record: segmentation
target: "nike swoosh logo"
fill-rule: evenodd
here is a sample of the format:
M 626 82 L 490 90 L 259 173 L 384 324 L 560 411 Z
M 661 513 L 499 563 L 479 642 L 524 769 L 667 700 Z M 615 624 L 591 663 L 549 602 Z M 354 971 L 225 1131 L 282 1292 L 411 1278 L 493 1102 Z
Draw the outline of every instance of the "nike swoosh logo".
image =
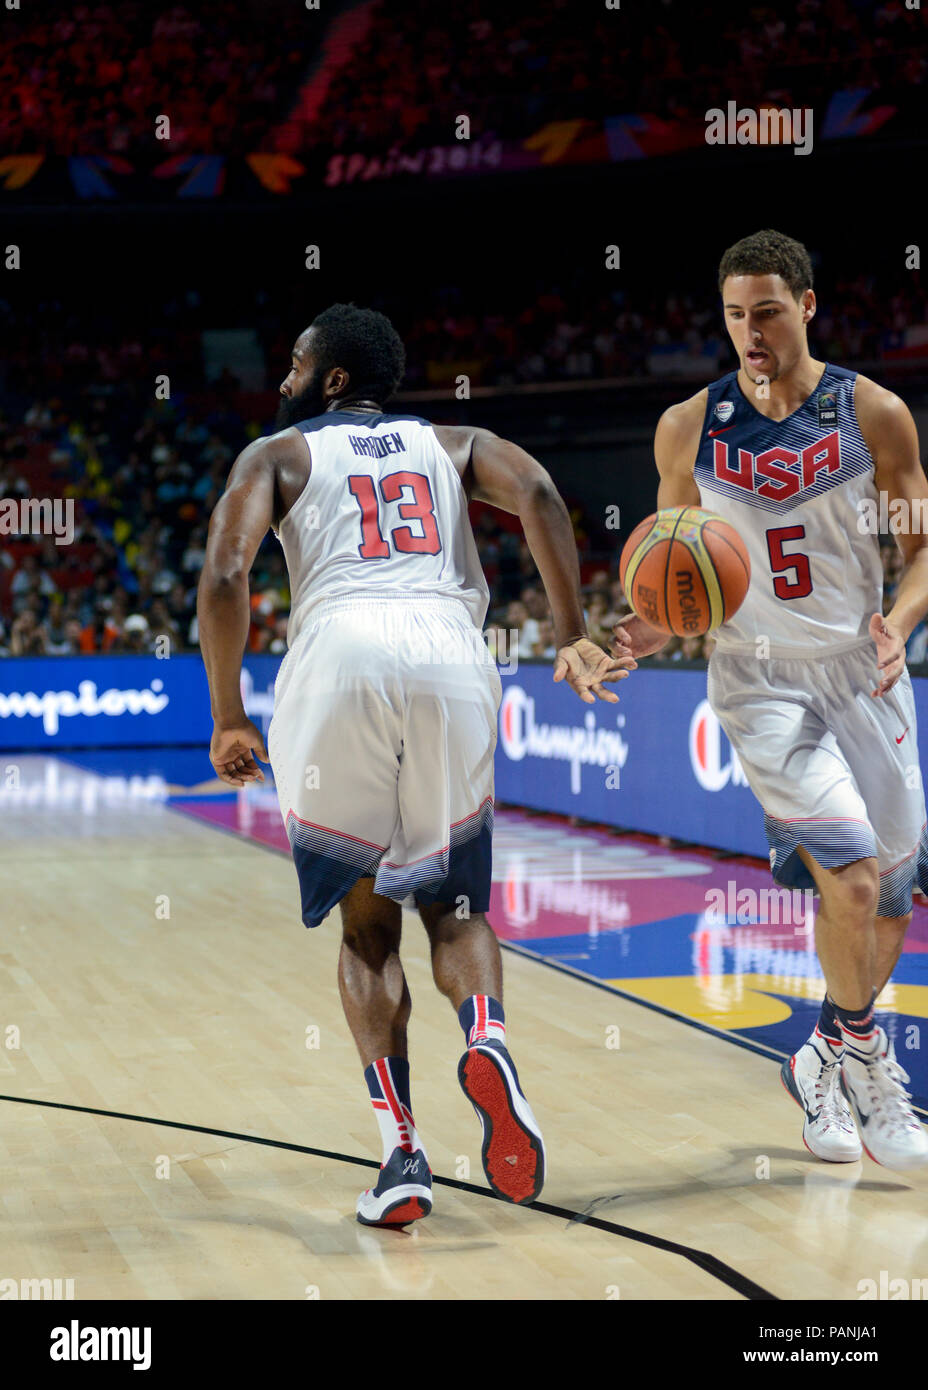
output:
M 723 429 L 711 430 L 708 433 L 708 437 L 714 437 L 734 427 L 735 426 L 728 426 Z
M 909 726 L 907 726 L 902 735 L 896 738 L 895 741 L 897 745 L 900 744 L 908 732 Z

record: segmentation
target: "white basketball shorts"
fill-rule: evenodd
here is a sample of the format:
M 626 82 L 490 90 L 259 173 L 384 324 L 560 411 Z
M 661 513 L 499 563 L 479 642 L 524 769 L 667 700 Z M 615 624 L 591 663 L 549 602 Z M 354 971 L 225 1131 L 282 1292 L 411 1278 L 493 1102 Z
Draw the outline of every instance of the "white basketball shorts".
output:
M 313 609 L 278 674 L 268 747 L 280 804 L 300 883 L 303 921 L 316 927 L 361 876 L 374 876 L 376 893 L 401 902 L 412 893 L 419 903 L 446 902 L 480 912 L 489 909 L 493 812 L 493 767 L 501 686 L 497 670 L 463 602 L 448 596 L 370 593 L 331 597 Z
M 796 851 L 802 845 L 823 867 L 830 868 L 870 856 L 877 858 L 880 877 L 879 915 L 904 916 L 911 910 L 913 885 L 928 889 L 928 845 L 924 791 L 920 775 L 914 697 L 907 670 L 886 696 L 872 699 L 870 691 L 878 686 L 876 647 L 868 641 L 847 651 L 813 657 L 760 659 L 752 654 L 714 652 L 709 663 L 708 699 L 743 766 L 749 785 L 762 806 L 774 880 L 787 887 L 814 888 L 814 882 Z

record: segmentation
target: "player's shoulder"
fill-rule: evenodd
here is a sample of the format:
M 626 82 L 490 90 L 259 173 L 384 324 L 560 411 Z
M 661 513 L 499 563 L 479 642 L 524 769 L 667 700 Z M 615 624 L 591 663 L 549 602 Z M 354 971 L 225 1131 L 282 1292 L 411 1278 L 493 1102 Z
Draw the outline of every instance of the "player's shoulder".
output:
M 497 437 L 491 431 L 477 426 L 443 425 L 433 424 L 432 429 L 440 445 L 451 460 L 458 472 L 463 474 L 471 460 L 475 446 L 481 441 L 486 443 Z
M 273 470 L 296 459 L 305 459 L 307 455 L 307 443 L 298 427 L 290 426 L 272 434 L 258 437 L 249 443 L 241 452 L 236 461 L 236 467 L 242 470 L 252 471 L 264 468 Z
M 689 397 L 666 408 L 659 418 L 658 427 L 666 433 L 687 433 L 695 427 L 702 427 L 709 398 L 709 387 L 704 387 L 700 391 Z
M 915 428 L 909 408 L 900 396 L 864 375 L 858 373 L 854 388 L 854 407 L 860 429 L 873 453 L 874 443 L 898 436 L 903 437 Z
M 855 382 L 854 393 L 855 407 L 859 416 L 862 410 L 875 420 L 889 421 L 900 418 L 909 413 L 906 403 L 894 392 L 862 374 L 857 374 Z
M 665 409 L 658 421 L 654 443 L 655 455 L 659 470 L 664 474 L 667 469 L 678 469 L 691 470 L 694 465 L 709 398 L 709 390 L 707 386 L 692 396 Z

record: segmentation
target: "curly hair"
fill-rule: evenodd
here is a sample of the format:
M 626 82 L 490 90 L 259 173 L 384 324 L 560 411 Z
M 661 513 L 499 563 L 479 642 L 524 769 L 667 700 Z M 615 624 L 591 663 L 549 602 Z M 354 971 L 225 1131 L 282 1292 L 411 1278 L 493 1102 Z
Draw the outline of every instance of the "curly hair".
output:
M 767 229 L 755 233 L 740 240 L 726 250 L 720 262 L 718 284 L 721 292 L 727 276 L 776 274 L 780 275 L 793 297 L 798 299 L 804 291 L 813 286 L 813 271 L 809 253 L 803 244 L 775 230 Z
M 396 392 L 405 374 L 405 350 L 402 340 L 390 320 L 379 311 L 361 308 L 353 304 L 336 303 L 318 314 L 309 326 L 314 330 L 317 359 L 325 372 L 337 366 L 348 372 L 350 396 L 369 399 L 381 404 Z

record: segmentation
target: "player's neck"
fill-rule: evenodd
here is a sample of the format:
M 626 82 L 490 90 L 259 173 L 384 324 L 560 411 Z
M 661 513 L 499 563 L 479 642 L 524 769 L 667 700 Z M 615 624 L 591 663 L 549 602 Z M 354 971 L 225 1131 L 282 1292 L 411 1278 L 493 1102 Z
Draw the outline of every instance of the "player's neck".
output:
M 333 411 L 350 411 L 362 413 L 383 413 L 381 406 L 373 401 L 362 399 L 343 399 L 335 398 L 326 408 L 326 413 Z
M 818 384 L 827 365 L 806 354 L 790 371 L 765 384 L 751 379 L 741 367 L 738 373 L 738 384 L 742 393 L 758 412 L 774 420 L 783 420 L 800 408 L 813 392 Z

